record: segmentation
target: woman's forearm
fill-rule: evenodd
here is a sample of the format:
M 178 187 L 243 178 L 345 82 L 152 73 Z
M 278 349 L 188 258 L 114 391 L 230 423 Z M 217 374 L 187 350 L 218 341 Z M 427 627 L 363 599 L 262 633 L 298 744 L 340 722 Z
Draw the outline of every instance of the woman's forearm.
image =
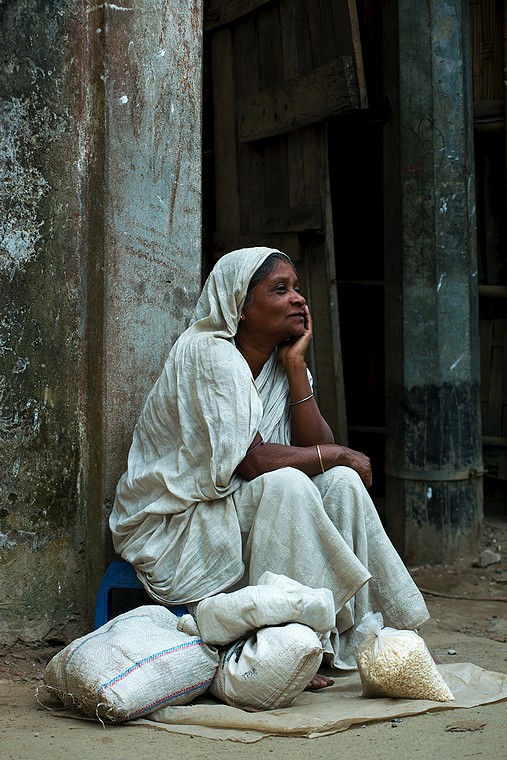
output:
M 293 467 L 300 470 L 306 474 L 312 476 L 322 471 L 316 445 L 304 447 L 279 444 L 263 443 L 252 450 L 239 465 L 237 469 L 246 479 L 250 480 L 262 474 L 286 467 Z M 323 451 L 324 445 L 319 447 L 323 460 L 323 468 L 326 468 Z M 326 457 L 327 467 L 331 466 L 329 456 Z
M 315 400 L 309 380 L 306 363 L 300 361 L 296 363 L 287 363 L 286 368 L 286 373 L 289 381 L 291 422 L 291 441 L 294 446 L 310 446 L 320 443 L 333 443 L 334 439 L 331 429 L 322 416 Z
M 371 468 L 369 459 L 364 454 L 336 444 L 325 443 L 307 446 L 288 446 L 281 444 L 264 443 L 254 444 L 250 451 L 238 466 L 237 471 L 247 479 L 251 480 L 265 473 L 280 469 L 284 467 L 293 467 L 311 477 L 338 465 L 348 466 L 357 471 L 367 488 L 371 485 Z

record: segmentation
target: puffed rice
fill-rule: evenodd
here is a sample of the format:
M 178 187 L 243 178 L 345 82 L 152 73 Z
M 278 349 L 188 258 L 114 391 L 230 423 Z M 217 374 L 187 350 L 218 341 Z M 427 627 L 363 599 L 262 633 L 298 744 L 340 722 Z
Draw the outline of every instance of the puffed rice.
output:
M 382 627 L 382 615 L 369 613 L 363 618 L 357 631 L 366 633 L 366 638 L 358 647 L 355 654 L 363 689 L 364 697 L 384 697 L 432 700 L 442 702 L 454 700 L 453 695 L 439 671 L 422 637 L 413 631 Z

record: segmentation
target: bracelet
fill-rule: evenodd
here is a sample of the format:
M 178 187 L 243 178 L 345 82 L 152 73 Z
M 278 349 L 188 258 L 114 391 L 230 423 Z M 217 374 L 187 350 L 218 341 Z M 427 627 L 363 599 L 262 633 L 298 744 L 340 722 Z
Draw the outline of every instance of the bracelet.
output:
M 321 469 L 321 473 L 323 473 L 325 472 L 325 468 L 323 462 L 320 447 L 317 443 L 316 447 L 319 459 Z
M 307 401 L 314 397 L 314 393 L 312 392 L 311 394 L 304 398 L 294 402 L 290 402 L 289 405 L 289 407 L 294 407 L 292 406 L 298 405 Z

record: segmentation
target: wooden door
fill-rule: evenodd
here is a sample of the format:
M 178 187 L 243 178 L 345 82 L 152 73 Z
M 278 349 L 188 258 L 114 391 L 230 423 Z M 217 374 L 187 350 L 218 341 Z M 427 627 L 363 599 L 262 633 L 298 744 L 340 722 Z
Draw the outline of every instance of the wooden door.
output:
M 491 487 L 491 479 L 507 481 L 507 259 L 506 254 L 507 226 L 506 159 L 505 130 L 507 102 L 505 98 L 505 74 L 507 43 L 507 0 L 470 0 L 470 18 L 472 49 L 472 70 L 475 134 L 475 149 L 478 237 L 481 374 L 481 401 L 484 460 L 488 476 L 487 487 Z
M 212 245 L 217 256 L 235 248 L 252 245 L 266 245 L 280 248 L 295 261 L 313 315 L 315 335 L 310 362 L 320 406 L 338 441 L 347 442 L 347 433 L 338 313 L 326 124 L 330 117 L 367 106 L 354 1 L 338 2 L 331 0 L 211 0 L 206 15 L 206 37 L 210 45 L 213 96 L 215 227 Z

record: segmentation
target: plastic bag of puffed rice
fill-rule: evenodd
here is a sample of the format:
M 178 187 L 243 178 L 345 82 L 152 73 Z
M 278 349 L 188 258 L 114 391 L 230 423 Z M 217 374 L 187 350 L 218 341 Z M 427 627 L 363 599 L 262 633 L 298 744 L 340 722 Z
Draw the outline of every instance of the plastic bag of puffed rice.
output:
M 367 697 L 383 697 L 432 700 L 441 702 L 452 701 L 454 697 L 438 669 L 422 637 L 413 630 L 400 630 L 383 626 L 382 614 L 369 612 L 363 618 L 357 628 L 357 633 L 364 635 L 364 639 L 357 649 L 355 654 L 363 689 L 363 695 Z

